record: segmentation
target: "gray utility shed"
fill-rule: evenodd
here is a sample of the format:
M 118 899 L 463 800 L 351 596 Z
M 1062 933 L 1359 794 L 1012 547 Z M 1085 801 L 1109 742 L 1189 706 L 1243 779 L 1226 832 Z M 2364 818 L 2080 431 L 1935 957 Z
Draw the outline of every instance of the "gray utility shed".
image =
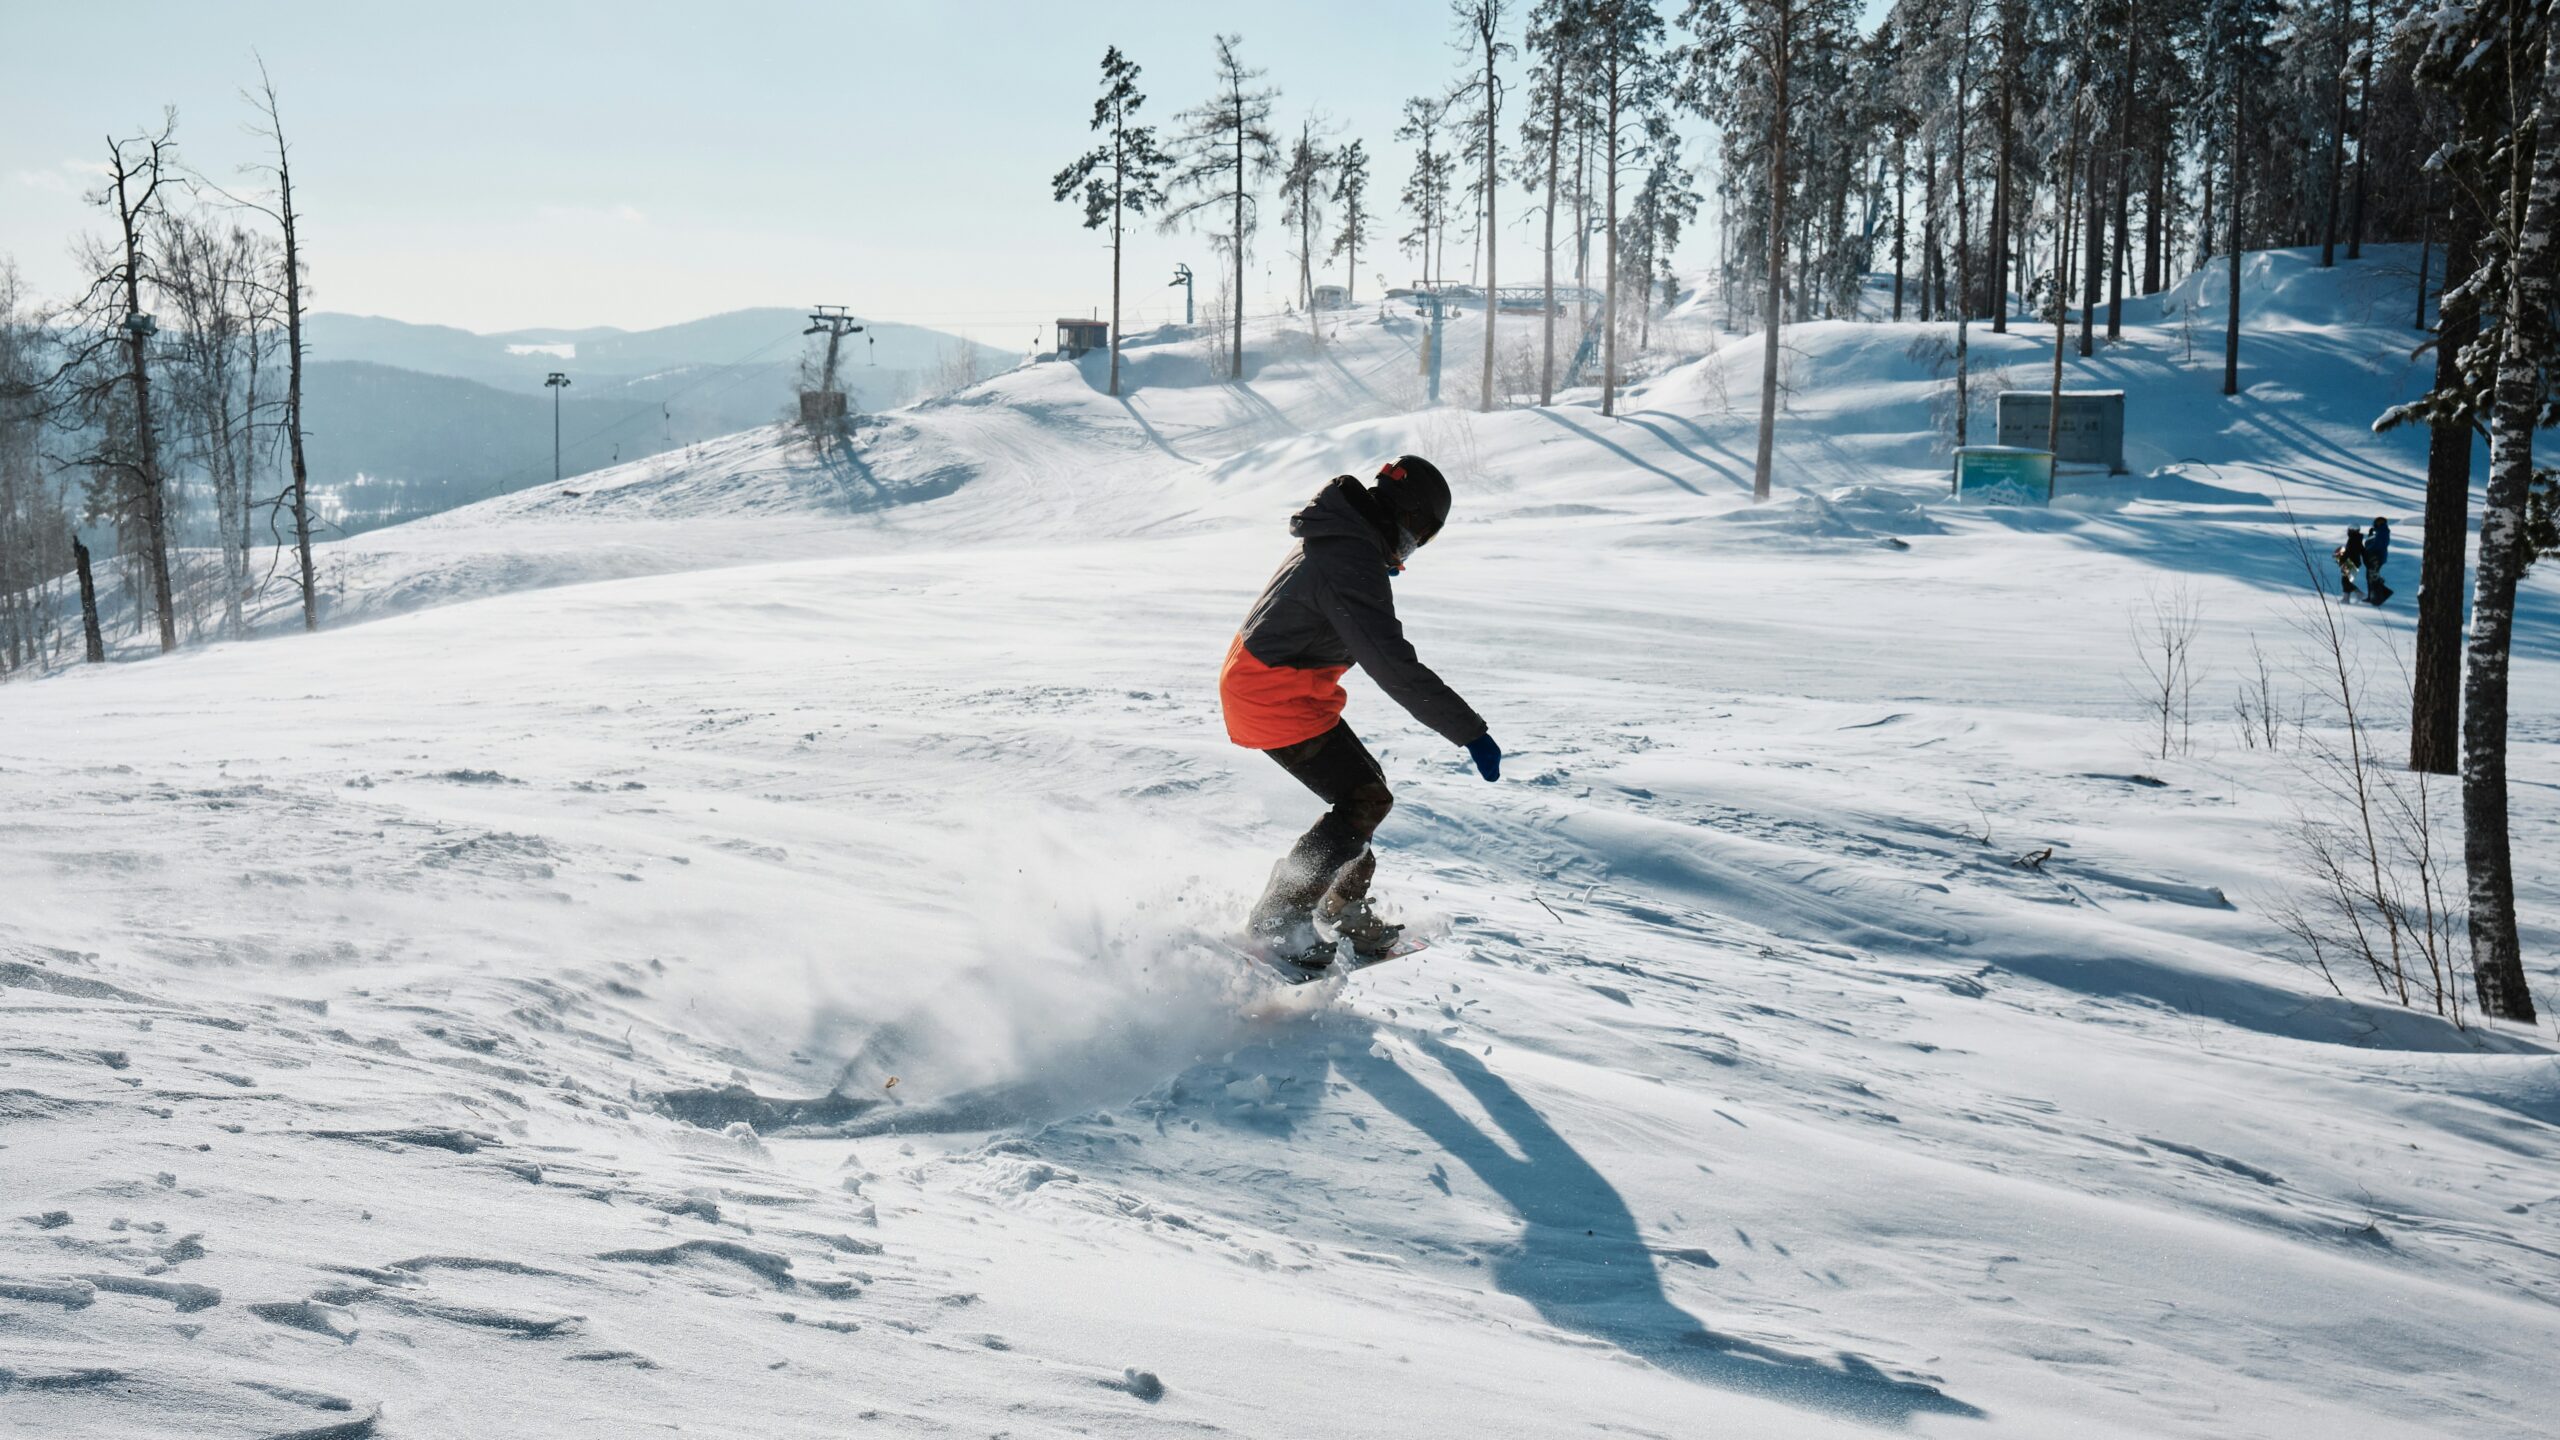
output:
M 2043 450 L 2050 430 L 2057 464 L 2104 465 L 2109 473 L 2124 473 L 2125 397 L 2123 390 L 2063 390 L 2059 426 L 2051 426 L 2052 398 L 2048 391 L 2001 391 L 1997 398 L 1997 438 L 2000 445 Z
M 1109 323 L 1091 319 L 1061 318 L 1056 321 L 1058 338 L 1058 352 L 1063 358 L 1073 359 L 1088 353 L 1107 349 L 1110 344 Z

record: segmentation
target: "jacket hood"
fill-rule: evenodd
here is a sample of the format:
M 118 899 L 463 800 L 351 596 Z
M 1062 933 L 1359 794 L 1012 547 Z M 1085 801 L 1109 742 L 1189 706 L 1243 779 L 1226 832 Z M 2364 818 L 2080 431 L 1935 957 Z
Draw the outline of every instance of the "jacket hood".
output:
M 1302 540 L 1318 538 L 1347 538 L 1360 540 L 1379 550 L 1382 560 L 1389 552 L 1394 521 L 1383 505 L 1364 490 L 1352 476 L 1337 476 L 1290 520 L 1290 532 Z

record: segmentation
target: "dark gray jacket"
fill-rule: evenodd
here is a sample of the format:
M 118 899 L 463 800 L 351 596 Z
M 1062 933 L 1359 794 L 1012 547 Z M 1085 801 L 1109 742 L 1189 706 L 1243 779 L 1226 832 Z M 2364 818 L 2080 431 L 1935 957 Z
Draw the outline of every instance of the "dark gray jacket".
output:
M 1487 733 L 1483 719 L 1418 658 L 1396 615 L 1387 566 L 1392 525 L 1381 507 L 1349 476 L 1336 478 L 1290 521 L 1299 542 L 1268 582 L 1230 648 L 1221 680 L 1222 702 L 1231 739 L 1253 748 L 1274 749 L 1320 735 L 1338 721 L 1346 701 L 1338 679 L 1355 662 L 1414 718 L 1461 746 Z

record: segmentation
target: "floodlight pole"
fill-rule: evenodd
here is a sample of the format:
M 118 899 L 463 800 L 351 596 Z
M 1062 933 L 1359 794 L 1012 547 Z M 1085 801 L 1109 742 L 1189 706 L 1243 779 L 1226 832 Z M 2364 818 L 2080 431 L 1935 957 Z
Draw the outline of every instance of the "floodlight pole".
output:
M 555 484 L 562 478 L 560 408 L 561 392 L 572 383 L 562 372 L 549 372 L 544 385 L 553 391 L 555 400 L 554 471 Z

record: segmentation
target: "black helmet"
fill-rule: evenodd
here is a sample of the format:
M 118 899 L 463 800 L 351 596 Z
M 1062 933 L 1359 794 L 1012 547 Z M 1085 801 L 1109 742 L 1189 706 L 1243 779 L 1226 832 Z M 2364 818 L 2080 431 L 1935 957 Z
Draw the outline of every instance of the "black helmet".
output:
M 1428 542 L 1444 526 L 1451 507 L 1451 491 L 1444 477 L 1430 461 L 1407 453 L 1379 469 L 1375 491 L 1416 542 Z

